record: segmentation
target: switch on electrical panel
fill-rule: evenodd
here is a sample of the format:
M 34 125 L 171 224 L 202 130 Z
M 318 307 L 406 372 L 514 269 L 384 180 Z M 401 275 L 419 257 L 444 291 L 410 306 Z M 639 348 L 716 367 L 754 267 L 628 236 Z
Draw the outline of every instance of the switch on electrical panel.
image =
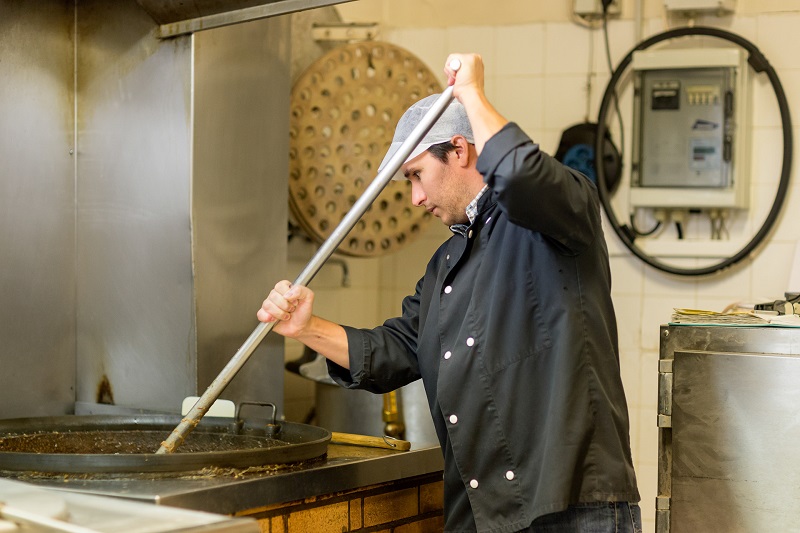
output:
M 586 18 L 602 17 L 603 13 L 603 0 L 574 0 L 574 5 L 573 9 L 575 15 Z M 608 15 L 618 15 L 620 11 L 620 0 L 612 0 L 608 6 Z

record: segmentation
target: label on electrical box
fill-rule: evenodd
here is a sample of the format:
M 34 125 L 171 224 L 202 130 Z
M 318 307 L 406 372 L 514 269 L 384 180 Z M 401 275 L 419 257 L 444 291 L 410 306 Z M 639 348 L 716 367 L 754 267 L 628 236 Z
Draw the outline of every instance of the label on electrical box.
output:
M 679 81 L 670 80 L 653 84 L 651 110 L 680 110 L 680 105 L 681 87 Z
M 720 169 L 721 165 L 721 154 L 717 143 L 714 139 L 698 138 L 694 138 L 690 140 L 690 157 L 689 166 L 693 171 L 713 170 Z

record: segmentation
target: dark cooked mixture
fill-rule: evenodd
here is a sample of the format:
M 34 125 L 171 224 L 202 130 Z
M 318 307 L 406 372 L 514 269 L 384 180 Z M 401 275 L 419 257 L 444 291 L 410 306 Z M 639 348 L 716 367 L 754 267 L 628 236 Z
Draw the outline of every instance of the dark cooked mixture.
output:
M 54 432 L 4 436 L 0 438 L 0 452 L 44 453 L 51 454 L 140 454 L 155 453 L 169 434 L 162 431 L 135 431 L 90 431 Z M 188 435 L 183 443 L 176 449 L 175 453 L 198 453 L 235 451 L 270 448 L 289 445 L 288 442 L 262 437 L 216 433 L 193 432 Z

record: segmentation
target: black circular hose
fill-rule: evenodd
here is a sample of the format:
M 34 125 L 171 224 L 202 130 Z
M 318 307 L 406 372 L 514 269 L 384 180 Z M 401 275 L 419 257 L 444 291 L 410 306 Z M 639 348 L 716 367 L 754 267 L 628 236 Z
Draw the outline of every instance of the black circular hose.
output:
M 778 217 L 788 190 L 791 170 L 793 150 L 791 118 L 785 93 L 775 70 L 756 46 L 741 36 L 719 29 L 707 27 L 688 27 L 670 30 L 653 36 L 643 41 L 630 51 L 615 70 L 607 86 L 598 115 L 595 154 L 602 154 L 602 142 L 606 133 L 606 117 L 610 106 L 615 96 L 616 87 L 622 75 L 632 61 L 634 52 L 646 49 L 665 40 L 687 36 L 700 35 L 723 39 L 735 43 L 749 52 L 748 62 L 756 73 L 766 72 L 777 98 L 780 111 L 783 134 L 783 155 L 781 177 L 774 203 L 763 225 L 751 240 L 736 254 L 716 264 L 701 268 L 689 269 L 678 268 L 664 263 L 643 252 L 634 242 L 636 235 L 629 227 L 620 225 L 610 205 L 609 191 L 606 185 L 606 178 L 602 164 L 597 159 L 595 164 L 600 198 L 602 205 L 615 232 L 629 250 L 646 263 L 659 270 L 672 274 L 690 276 L 701 276 L 711 274 L 730 267 L 750 255 L 767 235 Z

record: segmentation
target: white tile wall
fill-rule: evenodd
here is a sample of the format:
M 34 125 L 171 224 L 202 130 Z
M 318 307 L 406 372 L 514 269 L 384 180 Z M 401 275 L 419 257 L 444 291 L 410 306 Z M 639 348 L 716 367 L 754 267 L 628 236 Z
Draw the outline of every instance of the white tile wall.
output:
M 549 130 L 560 132 L 566 128 L 577 123 L 584 122 L 587 113 L 586 94 L 586 74 L 560 74 L 559 75 L 547 76 L 544 88 L 545 110 L 543 119 L 544 127 Z
M 496 63 L 495 70 L 497 76 L 529 76 L 542 75 L 544 71 L 545 51 L 545 27 L 541 24 L 527 24 L 498 29 L 497 34 Z
M 428 65 L 432 72 L 439 76 L 440 81 L 444 82 L 443 66 L 444 60 L 449 50 L 446 31 L 432 31 L 428 29 L 406 28 L 397 28 L 395 29 L 388 29 L 384 37 L 387 41 L 398 44 L 402 43 L 402 46 L 411 52 Z
M 539 140 L 544 132 L 544 110 L 546 98 L 544 94 L 544 78 L 540 75 L 509 75 L 497 77 L 497 102 L 495 106 L 502 115 L 517 123 L 534 139 Z
M 495 76 L 497 67 L 496 54 L 496 28 L 491 26 L 461 26 L 459 27 L 449 27 L 444 30 L 446 36 L 447 52 L 471 52 L 480 54 L 484 60 L 485 66 L 485 75 L 487 79 Z M 445 57 L 439 59 L 439 63 L 443 66 Z
M 800 56 L 797 52 L 800 47 L 800 34 L 797 30 L 800 25 L 800 9 L 795 8 L 795 13 L 788 12 L 784 13 L 767 14 L 757 17 L 757 28 L 758 48 L 766 55 L 773 67 L 782 71 L 790 69 L 800 69 Z
M 776 187 L 782 171 L 782 129 L 778 127 L 757 127 L 751 133 L 752 147 L 749 177 L 751 184 L 770 184 Z M 795 137 L 794 149 L 798 147 L 797 141 Z
M 719 275 L 696 279 L 665 274 L 643 263 L 624 247 L 605 220 L 603 225 L 611 257 L 613 291 L 620 337 L 622 375 L 631 414 L 631 441 L 641 493 L 645 531 L 654 531 L 658 432 L 656 426 L 659 326 L 669 321 L 673 307 L 709 307 L 720 311 L 730 303 L 768 301 L 780 297 L 788 280 L 790 263 L 800 232 L 795 216 L 800 210 L 800 186 L 794 169 L 791 190 L 778 225 L 752 258 Z M 594 121 L 609 76 L 602 35 L 564 20 L 516 24 L 514 12 L 509 12 L 507 25 L 484 25 L 481 20 L 454 27 L 428 27 L 422 18 L 414 25 L 399 27 L 390 20 L 382 20 L 382 37 L 415 53 L 438 75 L 448 51 L 474 51 L 482 54 L 487 66 L 487 93 L 501 112 L 520 123 L 548 151 L 554 154 L 562 129 L 583 120 L 586 113 L 586 82 L 591 52 L 593 85 L 590 118 Z M 449 235 L 446 229 L 435 223 L 422 238 L 399 252 L 372 262 L 351 262 L 353 286 L 347 290 L 336 286 L 337 270 L 325 273 L 318 292 L 318 310 L 334 320 L 368 326 L 399 312 L 402 297 L 411 292 L 433 250 Z M 720 19 L 705 17 L 697 22 L 735 32 L 754 42 L 777 70 L 794 113 L 795 149 L 800 137 L 800 33 L 800 3 L 787 0 L 767 14 L 759 14 L 756 0 L 742 0 L 743 14 Z M 780 167 L 780 119 L 772 90 L 762 74 L 756 78 L 753 105 L 754 140 L 751 170 L 752 210 L 730 223 L 731 233 L 746 235 L 761 224 L 774 199 Z M 611 21 L 609 38 L 614 67 L 634 45 L 635 29 L 629 12 L 621 20 Z M 665 19 L 660 1 L 648 0 L 642 36 L 646 37 L 683 23 Z M 300 393 L 291 392 L 295 383 L 287 383 L 287 399 L 291 394 L 294 403 L 287 402 L 287 412 L 304 413 L 309 400 L 308 385 L 298 384 Z M 626 124 L 630 124 L 630 91 L 621 95 L 621 106 Z M 701 262 L 690 259 L 671 262 L 681 268 L 694 268 Z M 700 236 L 706 230 L 702 225 L 693 230 Z M 290 351 L 299 355 L 299 350 L 287 347 L 287 359 Z M 504 0 L 495 0 L 501 10 Z
M 641 357 L 638 345 L 632 348 L 620 348 L 620 370 L 624 388 L 629 406 L 636 406 L 640 404 L 641 394 L 640 380 L 641 368 Z M 638 323 L 633 329 L 634 333 L 638 334 Z M 631 421 L 632 427 L 636 427 L 635 423 Z
M 485 63 L 485 88 L 487 96 L 494 100 L 496 87 L 495 74 L 497 66 L 496 55 L 496 28 L 489 26 L 464 26 L 444 29 L 446 35 L 448 52 L 473 52 L 481 55 Z M 442 69 L 446 55 L 439 59 L 438 63 Z
M 645 265 L 630 254 L 612 254 L 610 258 L 610 263 L 612 271 L 612 295 L 616 297 L 618 295 L 633 295 L 641 298 L 643 293 L 644 273 Z M 613 238 L 618 238 L 614 234 Z

